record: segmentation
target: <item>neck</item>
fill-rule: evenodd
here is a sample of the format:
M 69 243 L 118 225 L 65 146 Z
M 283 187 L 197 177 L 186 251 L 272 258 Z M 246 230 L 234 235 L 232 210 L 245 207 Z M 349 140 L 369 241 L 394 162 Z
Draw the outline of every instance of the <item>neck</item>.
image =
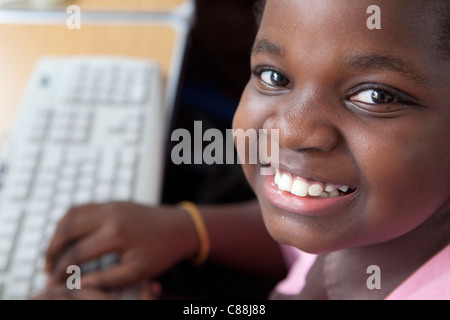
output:
M 398 238 L 383 243 L 362 247 L 344 249 L 326 255 L 324 262 L 324 278 L 327 294 L 330 299 L 383 299 L 421 266 L 442 249 L 450 243 L 450 201 L 424 223 L 410 232 Z M 368 268 L 373 265 L 379 267 L 380 282 L 381 288 L 369 289 L 367 285 L 368 279 L 374 272 Z

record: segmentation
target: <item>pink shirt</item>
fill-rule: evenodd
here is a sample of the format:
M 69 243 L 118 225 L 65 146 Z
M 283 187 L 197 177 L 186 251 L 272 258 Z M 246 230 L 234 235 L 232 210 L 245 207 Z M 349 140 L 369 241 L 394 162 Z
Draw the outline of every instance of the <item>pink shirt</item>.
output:
M 450 300 L 450 245 L 448 245 L 428 261 L 385 298 L 387 300 Z M 287 262 L 290 267 L 290 271 L 285 279 L 279 283 L 275 289 L 279 292 L 286 295 L 295 295 L 301 292 L 305 284 L 307 274 L 317 258 L 317 255 L 309 254 L 292 247 L 283 245 L 281 247 Z

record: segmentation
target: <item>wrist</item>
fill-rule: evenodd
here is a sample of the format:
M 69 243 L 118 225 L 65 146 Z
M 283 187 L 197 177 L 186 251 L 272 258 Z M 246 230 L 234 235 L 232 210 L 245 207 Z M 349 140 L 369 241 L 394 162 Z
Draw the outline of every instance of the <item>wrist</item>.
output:
M 207 228 L 205 223 L 204 218 L 198 207 L 193 203 L 189 201 L 182 201 L 177 205 L 186 212 L 190 219 L 195 229 L 197 241 L 198 245 L 194 255 L 189 259 L 193 265 L 199 266 L 206 262 L 208 258 L 210 251 L 210 240 Z

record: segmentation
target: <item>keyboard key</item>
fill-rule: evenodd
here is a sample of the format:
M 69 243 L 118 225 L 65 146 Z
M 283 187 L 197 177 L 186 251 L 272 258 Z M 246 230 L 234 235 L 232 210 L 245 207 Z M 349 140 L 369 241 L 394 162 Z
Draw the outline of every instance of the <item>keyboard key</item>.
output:
M 73 126 L 72 130 L 71 130 L 69 138 L 70 140 L 71 141 L 75 143 L 84 143 L 88 140 L 89 128 L 87 125 L 75 125 L 77 126 Z
M 67 171 L 63 173 L 62 174 L 61 179 L 57 184 L 56 189 L 59 195 L 60 194 L 71 194 L 74 189 L 75 183 L 75 179 L 76 171 Z
M 130 151 L 132 152 L 121 152 L 119 155 L 119 160 L 118 158 L 119 164 L 120 166 L 129 167 L 134 167 L 136 164 L 138 157 L 138 155 L 134 152 Z
M 115 173 L 116 167 L 116 154 L 113 152 L 104 152 L 102 155 L 98 168 L 97 179 L 99 181 L 102 183 L 109 184 L 113 181 Z
M 142 104 L 145 100 L 145 99 L 147 92 L 147 86 L 144 84 L 136 84 L 136 85 L 129 87 L 125 95 L 125 100 L 130 103 L 138 105 Z
M 31 246 L 35 245 L 38 245 L 42 238 L 42 230 L 30 229 L 25 232 L 20 234 L 17 240 L 20 246 L 25 246 L 29 245 Z
M 92 191 L 95 181 L 94 174 L 96 173 L 92 172 L 90 175 L 83 173 L 82 174 L 77 183 L 77 186 L 78 190 L 83 190 L 83 192 L 87 192 L 92 193 Z
M 27 206 L 27 211 L 25 215 L 25 220 L 38 219 L 42 216 L 46 216 L 47 213 L 50 207 L 50 205 L 49 198 L 41 198 L 38 197 L 31 199 Z
M 30 297 L 34 297 L 40 293 L 46 285 L 47 281 L 47 276 L 45 273 L 41 272 L 37 273 L 39 274 L 33 276 L 30 290 L 29 295 Z
M 13 238 L 11 237 L 1 237 L 0 240 L 0 256 L 3 255 L 9 255 L 10 250 L 11 251 L 13 244 Z
M 112 195 L 113 198 L 118 201 L 128 201 L 132 199 L 132 186 L 129 184 L 122 183 L 116 185 L 113 190 Z
M 55 224 L 67 213 L 69 209 L 69 205 L 63 206 L 65 205 L 59 205 L 61 206 L 56 206 L 50 211 L 50 215 L 49 219 L 51 220 L 53 224 Z
M 24 281 L 26 284 L 27 290 L 26 288 L 27 291 L 30 283 L 30 281 L 34 274 L 34 268 L 33 264 L 18 260 L 16 260 L 16 261 L 11 268 L 11 274 L 14 279 L 18 280 L 17 283 Z
M 48 139 L 53 142 L 58 143 L 62 143 L 67 141 L 69 133 L 67 124 L 61 124 L 59 123 L 55 125 L 50 128 L 49 133 Z
M 50 186 L 54 186 L 57 179 L 58 179 L 59 169 L 62 166 L 60 162 L 57 166 L 56 164 L 51 165 L 48 163 L 42 163 L 36 175 L 35 174 L 35 179 L 36 187 L 45 186 L 43 185 Z
M 68 208 L 71 206 L 72 200 L 72 194 L 69 192 L 62 192 L 62 190 L 58 190 L 58 191 L 53 201 L 54 206 L 58 207 Z
M 9 191 L 7 195 L 11 200 L 16 201 L 21 201 L 25 200 L 28 196 L 29 195 L 30 187 L 31 187 L 29 183 L 24 183 L 20 181 L 18 182 L 16 181 Z
M 9 300 L 23 299 L 27 297 L 28 297 L 28 293 L 30 285 L 26 279 L 20 279 L 16 281 L 15 281 L 13 285 L 5 285 L 4 294 L 4 299 Z
M 92 159 L 88 159 L 83 161 L 83 162 L 80 166 L 79 171 L 82 176 L 82 178 L 89 178 L 93 179 L 96 169 L 96 159 L 94 158 Z
M 16 223 L 9 221 L 3 221 L 0 225 L 0 238 L 6 238 L 4 237 L 12 238 L 16 233 L 18 229 L 18 223 Z
M 25 218 L 23 224 L 23 228 L 24 226 L 25 230 L 30 231 L 34 229 L 40 230 L 40 229 L 44 228 L 47 219 L 46 215 L 49 208 L 48 204 L 45 205 L 46 210 L 41 210 L 44 212 L 38 211 L 41 209 L 32 207 Z
M 0 237 L 0 271 L 3 271 L 7 268 L 12 250 L 13 244 L 13 238 L 11 237 Z
M 117 177 L 116 179 L 117 183 L 124 184 L 131 184 L 134 179 L 135 171 L 135 170 L 133 167 L 129 167 L 121 166 L 118 171 L 117 173 Z
M 19 221 L 22 216 L 22 211 L 23 213 L 22 207 L 21 205 L 7 204 L 5 204 L 0 210 L 0 225 L 6 223 L 4 222 L 9 222 L 14 224 L 19 223 Z
M 101 183 L 96 185 L 94 192 L 94 198 L 93 200 L 98 203 L 101 203 L 109 201 L 111 199 L 111 195 L 112 189 L 111 185 L 108 181 L 108 183 Z
M 16 263 L 21 264 L 27 265 L 27 268 L 30 263 L 31 268 L 38 257 L 39 253 L 38 246 L 34 245 L 26 244 L 21 244 L 17 249 L 17 254 L 15 258 Z
M 63 162 L 64 152 L 62 149 L 58 148 L 49 148 L 44 154 L 42 157 L 42 165 L 41 163 L 42 170 L 46 171 L 53 172 L 57 171 L 61 166 Z
M 79 189 L 75 194 L 73 198 L 73 205 L 78 206 L 78 205 L 82 205 L 90 203 L 93 199 L 91 190 L 89 189 Z
M 10 255 L 8 254 L 3 254 L 3 252 L 0 256 L 0 271 L 6 271 L 7 269 L 10 257 Z

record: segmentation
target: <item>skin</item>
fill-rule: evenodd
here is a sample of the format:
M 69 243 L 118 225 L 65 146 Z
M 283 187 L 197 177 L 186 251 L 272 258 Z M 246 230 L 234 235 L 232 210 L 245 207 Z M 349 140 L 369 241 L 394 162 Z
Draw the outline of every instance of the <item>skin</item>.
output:
M 346 184 L 356 188 L 347 204 L 318 216 L 306 216 L 283 209 L 270 202 L 264 190 L 265 176 L 259 175 L 261 165 L 243 164 L 244 173 L 258 197 L 266 227 L 277 241 L 295 246 L 307 252 L 322 254 L 333 252 L 333 261 L 367 261 L 372 258 L 385 268 L 387 286 L 377 294 L 384 296 L 431 256 L 450 242 L 450 143 L 450 95 L 448 89 L 450 70 L 448 61 L 442 60 L 435 40 L 437 15 L 430 9 L 440 1 L 430 2 L 427 10 L 421 1 L 376 1 L 382 12 L 382 30 L 368 30 L 366 9 L 373 3 L 369 1 L 310 1 L 268 0 L 251 57 L 253 75 L 244 92 L 233 122 L 233 128 L 279 130 L 279 166 L 284 171 L 314 180 Z M 390 99 L 374 101 L 371 96 L 375 93 Z M 405 265 L 405 269 L 395 270 L 394 263 Z M 401 259 L 388 258 L 392 255 L 400 254 Z M 344 277 L 346 270 L 335 270 Z M 417 251 L 407 254 L 414 247 Z
M 80 206 L 72 209 L 60 220 L 46 253 L 46 262 L 45 269 L 48 274 L 48 288 L 38 295 L 38 299 L 64 298 L 90 299 L 94 297 L 105 296 L 105 292 L 95 293 L 95 289 L 107 292 L 138 285 L 148 281 L 157 281 L 159 276 L 183 260 L 193 258 L 199 250 L 199 242 L 196 230 L 191 218 L 184 210 L 175 205 L 147 206 L 130 203 L 112 203 Z M 199 209 L 204 219 L 211 245 L 209 262 L 279 281 L 286 274 L 286 268 L 277 243 L 270 237 L 265 228 L 257 201 L 217 206 L 200 205 Z M 81 290 L 75 295 L 65 288 L 67 265 L 79 265 L 110 252 L 120 253 L 120 261 L 111 268 L 86 274 L 81 279 Z
M 382 30 L 366 29 L 366 10 L 372 1 L 296 0 L 269 0 L 251 56 L 253 74 L 244 92 L 233 122 L 234 129 L 279 129 L 280 169 L 314 180 L 344 184 L 357 188 L 346 205 L 317 216 L 305 216 L 275 206 L 268 200 L 263 187 L 265 176 L 260 175 L 261 165 L 243 165 L 243 170 L 260 203 L 235 204 L 227 206 L 200 206 L 211 240 L 210 261 L 275 278 L 285 275 L 286 271 L 276 240 L 320 255 L 309 276 L 306 288 L 297 299 L 344 299 L 352 298 L 382 299 L 420 266 L 450 242 L 450 149 L 449 62 L 441 59 L 434 37 L 437 18 L 431 8 L 440 2 L 408 1 L 377 0 L 382 12 Z M 110 251 L 120 251 L 121 262 L 111 269 L 83 277 L 82 286 L 87 288 L 86 294 L 78 293 L 76 298 L 100 297 L 98 289 L 114 289 L 157 277 L 181 260 L 196 256 L 199 244 L 194 226 L 187 213 L 175 206 L 149 207 L 126 203 L 74 207 L 61 221 L 48 250 L 46 268 L 51 274 L 51 285 L 63 284 L 66 267 L 71 264 L 78 264 Z M 382 289 L 369 291 L 366 286 L 366 267 L 375 264 L 382 269 Z M 51 287 L 39 297 L 58 298 L 67 291 Z M 386 101 L 395 96 L 394 102 L 377 104 L 370 100 L 374 91 Z

